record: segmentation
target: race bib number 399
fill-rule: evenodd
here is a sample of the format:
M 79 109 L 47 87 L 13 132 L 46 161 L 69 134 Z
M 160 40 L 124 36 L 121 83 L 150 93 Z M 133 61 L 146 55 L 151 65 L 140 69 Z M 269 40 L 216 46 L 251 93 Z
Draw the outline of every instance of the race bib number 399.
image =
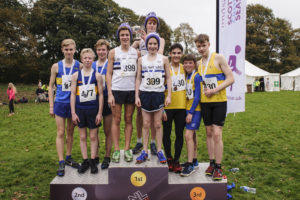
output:
M 158 88 L 162 86 L 163 86 L 164 81 L 163 83 L 162 73 L 160 72 L 145 72 L 144 75 L 144 87 L 149 88 Z
M 136 60 L 134 59 L 128 59 L 126 62 L 122 63 L 122 76 L 135 76 L 136 74 Z

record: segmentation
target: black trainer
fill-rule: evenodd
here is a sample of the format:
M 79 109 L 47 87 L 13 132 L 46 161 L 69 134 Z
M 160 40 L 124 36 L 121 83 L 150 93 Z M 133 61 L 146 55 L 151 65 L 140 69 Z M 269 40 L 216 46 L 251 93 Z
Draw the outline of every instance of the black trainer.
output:
M 110 157 L 104 157 L 104 159 L 101 165 L 101 169 L 107 169 L 109 167 L 110 161 Z
M 65 162 L 60 162 L 59 165 L 59 167 L 57 171 L 57 175 L 62 177 L 63 175 L 64 177 L 65 171 Z
M 83 173 L 88 170 L 90 165 L 88 159 L 84 160 L 83 161 L 78 169 L 78 173 Z
M 143 144 L 141 143 L 136 143 L 136 145 L 132 150 L 133 154 L 137 154 L 142 150 L 143 146 Z
M 96 157 L 95 160 L 96 164 L 98 165 L 100 163 L 99 158 L 100 157 Z
M 98 169 L 95 159 L 91 159 L 90 161 L 91 173 L 94 174 L 98 173 Z
M 157 151 L 156 144 L 155 143 L 151 143 L 150 146 L 151 154 L 153 155 L 157 155 Z
M 71 158 L 65 160 L 65 164 L 74 168 L 79 169 L 80 165 Z

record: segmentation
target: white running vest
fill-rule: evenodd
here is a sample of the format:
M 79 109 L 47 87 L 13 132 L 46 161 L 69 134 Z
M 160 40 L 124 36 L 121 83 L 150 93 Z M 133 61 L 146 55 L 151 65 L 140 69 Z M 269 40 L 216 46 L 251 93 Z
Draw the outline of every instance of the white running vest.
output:
M 137 50 L 131 47 L 129 48 L 128 52 L 124 52 L 121 50 L 121 46 L 115 48 L 115 53 L 113 66 L 112 83 L 112 90 L 129 91 L 134 91 L 135 89 L 135 84 L 137 68 L 137 61 L 138 57 Z
M 140 91 L 163 92 L 165 91 L 165 85 L 164 87 L 165 77 L 165 71 L 163 61 L 163 55 L 159 54 L 157 54 L 157 58 L 153 61 L 149 61 L 148 58 L 148 54 L 142 57 L 142 81 L 140 87 Z

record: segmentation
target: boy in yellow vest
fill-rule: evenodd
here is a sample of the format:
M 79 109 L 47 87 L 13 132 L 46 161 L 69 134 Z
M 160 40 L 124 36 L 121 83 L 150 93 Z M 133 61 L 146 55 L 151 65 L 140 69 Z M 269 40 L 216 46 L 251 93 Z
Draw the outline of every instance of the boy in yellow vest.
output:
M 224 56 L 220 54 L 210 52 L 209 47 L 210 47 L 209 36 L 205 34 L 200 34 L 194 40 L 198 51 L 202 57 L 200 61 L 198 69 L 198 73 L 202 76 L 201 89 L 202 92 L 201 97 L 201 112 L 206 129 L 206 134 L 207 138 L 206 140 L 209 157 L 210 161 L 210 165 L 205 172 L 207 176 L 213 176 L 213 180 L 222 180 L 222 173 L 221 164 L 223 152 L 222 131 L 223 126 L 225 121 L 227 109 L 227 105 L 226 88 L 234 83 L 234 78 L 231 70 Z

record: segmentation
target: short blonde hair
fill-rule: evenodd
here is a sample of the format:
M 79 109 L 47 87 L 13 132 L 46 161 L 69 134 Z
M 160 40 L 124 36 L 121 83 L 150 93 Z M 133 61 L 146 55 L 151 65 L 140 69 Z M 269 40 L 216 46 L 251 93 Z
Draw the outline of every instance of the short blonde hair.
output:
M 72 39 L 64 39 L 61 44 L 61 46 L 62 48 L 69 45 L 73 44 L 75 47 L 76 49 L 76 44 L 74 40 Z
M 85 48 L 83 49 L 82 49 L 80 53 L 80 57 L 82 58 L 83 54 L 87 53 L 91 53 L 95 59 L 96 56 L 94 52 L 91 48 Z
M 110 43 L 107 41 L 103 39 L 99 39 L 96 43 L 95 45 L 95 49 L 97 49 L 97 47 L 104 45 L 106 45 L 108 51 L 110 48 Z

